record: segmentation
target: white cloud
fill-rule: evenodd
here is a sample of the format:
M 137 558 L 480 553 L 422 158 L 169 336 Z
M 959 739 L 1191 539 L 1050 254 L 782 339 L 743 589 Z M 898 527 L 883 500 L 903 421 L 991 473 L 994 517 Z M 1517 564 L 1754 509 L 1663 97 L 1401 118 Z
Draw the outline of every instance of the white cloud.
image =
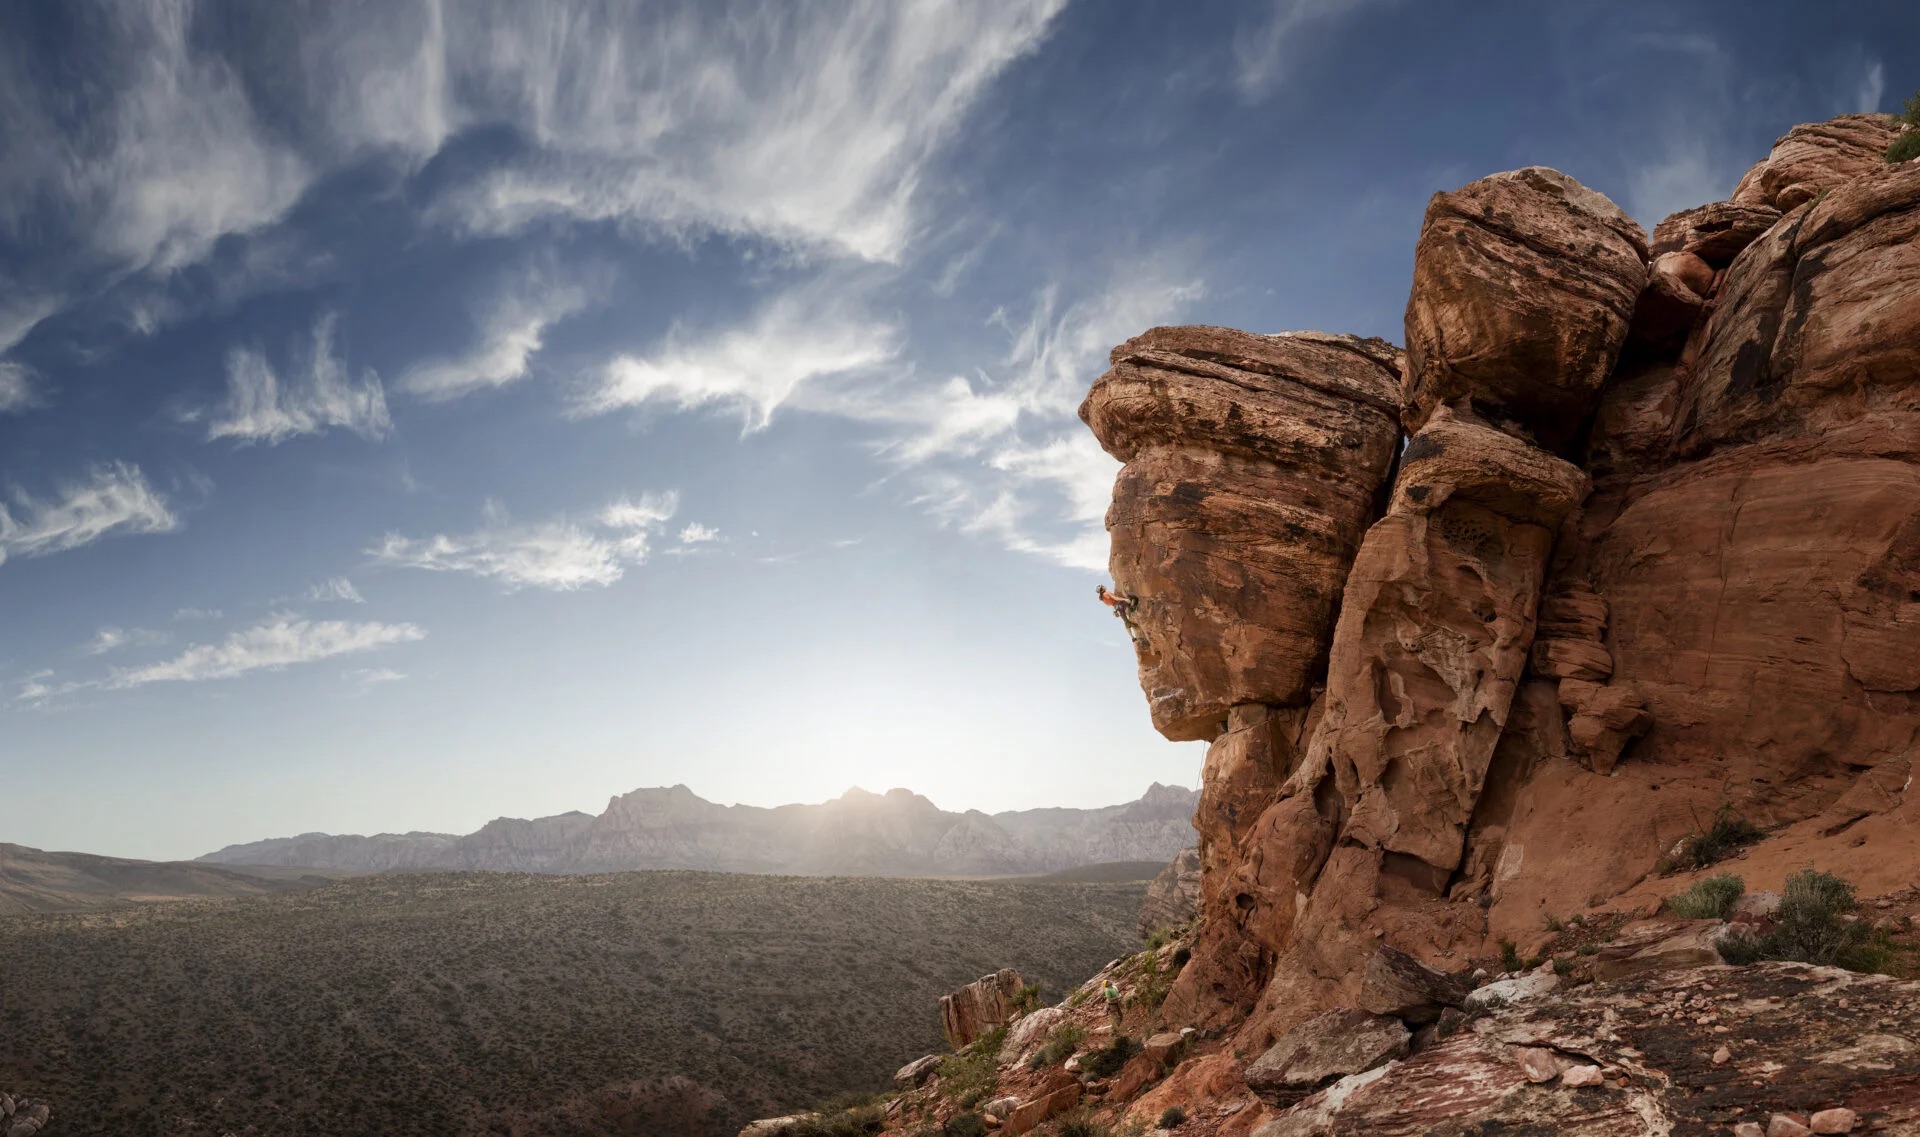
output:
M 1007 337 L 1007 350 L 989 371 L 928 380 L 902 358 L 903 327 L 865 312 L 858 287 L 823 288 L 817 283 L 773 299 L 737 326 L 697 337 L 678 329 L 648 357 L 616 359 L 585 406 L 593 410 L 658 403 L 678 410 L 717 406 L 741 411 L 750 430 L 765 428 L 778 407 L 874 426 L 877 454 L 917 483 L 913 500 L 949 522 L 1015 549 L 1078 567 L 1101 567 L 1105 561 L 1104 513 L 1117 464 L 1105 456 L 1077 420 L 1076 409 L 1114 344 L 1188 310 L 1206 291 L 1182 255 L 1159 253 L 1112 266 L 1107 286 L 1066 304 L 1058 287 L 1043 289 L 1022 318 L 997 310 L 988 323 Z
M 306 601 L 318 603 L 331 602 L 364 603 L 364 598 L 350 579 L 343 577 L 334 577 L 316 584 L 307 589 L 303 596 Z
M 715 528 L 698 523 L 689 523 L 680 532 L 678 536 L 679 543 L 683 546 L 690 546 L 714 541 L 718 539 L 720 535 L 719 531 Z
M 112 62 L 84 102 L 95 114 L 78 118 L 71 87 L 32 88 L 16 56 L 5 69 L 15 75 L 0 91 L 11 135 L 0 153 L 0 220 L 15 225 L 50 198 L 73 217 L 74 230 L 95 253 L 123 269 L 170 269 L 198 260 L 223 234 L 248 232 L 279 217 L 304 191 L 312 175 L 305 162 L 263 129 L 235 72 L 194 35 L 195 5 L 189 0 L 147 0 L 94 7 L 85 23 L 95 57 Z
M 0 302 L 0 414 L 22 411 L 41 404 L 42 400 L 34 384 L 35 373 L 32 368 L 21 362 L 4 358 L 45 318 L 58 310 L 58 302 L 46 297 L 34 297 L 23 300 L 15 299 Z
M 1297 41 L 1314 30 L 1336 22 L 1378 0 L 1268 0 L 1261 17 L 1253 26 L 1241 30 L 1234 39 L 1237 84 L 1243 96 L 1256 101 L 1270 94 L 1281 85 L 1301 49 Z
M 356 381 L 334 350 L 335 317 L 329 313 L 316 320 L 309 347 L 298 352 L 288 373 L 282 376 L 261 351 L 236 347 L 227 360 L 228 398 L 209 424 L 207 439 L 235 438 L 244 443 L 265 442 L 271 446 L 292 437 L 342 428 L 373 440 L 388 435 L 392 424 L 379 378 L 369 369 Z
M 404 172 L 421 169 L 452 140 L 482 129 L 513 142 L 480 167 L 453 163 L 429 214 L 460 234 L 499 234 L 537 223 L 602 223 L 687 245 L 712 233 L 771 242 L 787 254 L 898 263 L 920 229 L 913 202 L 929 166 L 1001 73 L 1044 42 L 1066 0 L 832 0 L 793 6 L 746 0 L 664 0 L 660 3 L 397 0 L 374 5 L 275 5 L 230 30 L 198 0 L 100 0 L 84 6 L 86 98 L 58 80 L 69 60 L 35 66 L 36 44 L 18 38 L 0 45 L 0 231 L 44 230 L 48 256 L 7 290 L 33 296 L 100 295 L 100 282 L 132 282 L 113 299 L 132 328 L 147 332 L 209 298 L 170 289 L 177 270 L 231 256 L 209 289 L 221 305 L 319 270 L 310 257 L 254 256 L 315 183 L 376 160 Z M 508 304 L 487 314 L 471 352 L 425 365 L 409 377 L 409 391 L 444 398 L 520 379 L 559 311 Z M 0 405 L 24 406 L 21 371 L 0 374 Z M 243 362 L 257 380 L 268 370 L 257 355 Z M 221 241 L 236 234 L 248 240 L 239 252 Z
M 277 616 L 264 623 L 232 633 L 219 643 L 194 645 L 172 659 L 142 667 L 119 670 L 98 685 L 112 689 L 131 688 L 157 682 L 190 682 L 234 678 L 254 671 L 277 670 L 293 665 L 420 640 L 426 631 L 410 623 L 314 621 L 292 616 Z
M 541 350 L 548 327 L 585 307 L 591 298 L 587 287 L 559 282 L 547 271 L 530 271 L 499 291 L 476 317 L 477 337 L 473 346 L 460 355 L 428 361 L 407 371 L 400 380 L 400 387 L 408 393 L 434 402 L 511 384 L 528 376 L 530 359 Z
M 0 565 L 11 556 L 34 557 L 76 549 L 114 533 L 158 533 L 174 531 L 180 523 L 163 495 L 154 490 L 136 465 L 118 462 L 92 468 L 87 480 L 64 486 L 52 498 L 40 499 L 19 491 L 13 495 L 13 508 L 0 503 Z
M 764 305 L 746 324 L 720 331 L 698 332 L 676 325 L 656 348 L 643 356 L 621 355 L 606 365 L 575 409 L 586 415 L 657 404 L 676 411 L 716 407 L 740 413 L 747 433 L 766 428 L 778 408 L 806 386 L 834 376 L 868 376 L 897 357 L 900 345 L 899 326 L 861 313 L 842 301 L 822 297 L 816 288 L 782 294 Z
M 408 678 L 407 674 L 387 668 L 362 668 L 345 671 L 343 676 L 356 692 L 364 692 L 375 686 L 404 680 Z
M 10 413 L 30 408 L 38 402 L 30 377 L 32 372 L 23 364 L 0 359 L 0 413 Z
M 84 691 L 130 689 L 163 682 L 195 682 L 229 679 L 260 671 L 278 671 L 294 665 L 359 653 L 423 639 L 427 632 L 412 623 L 313 621 L 294 615 L 276 615 L 261 623 L 229 634 L 218 642 L 192 645 L 174 657 L 144 666 L 116 668 L 104 677 L 52 683 L 53 672 L 45 669 L 28 677 L 14 697 L 15 702 L 40 705 Z
M 1648 230 L 1672 213 L 1726 197 L 1744 167 L 1716 137 L 1694 126 L 1676 127 L 1658 156 L 1630 170 L 1627 199 L 1628 211 Z
M 1870 62 L 1859 81 L 1853 102 L 1855 112 L 1870 113 L 1880 110 L 1885 91 L 1885 71 L 1882 62 L 1876 59 Z
M 178 609 L 171 618 L 176 621 L 194 621 L 220 619 L 223 614 L 220 610 L 187 607 Z
M 90 655 L 99 655 L 114 651 L 126 646 L 151 645 L 165 642 L 168 637 L 164 632 L 139 628 L 125 629 L 110 625 L 99 628 L 94 638 L 80 648 L 84 653 Z
M 651 539 L 677 509 L 677 494 L 644 495 L 637 501 L 622 499 L 604 508 L 592 522 L 584 523 L 562 518 L 535 524 L 515 524 L 497 503 L 488 503 L 482 527 L 469 533 L 414 539 L 391 532 L 367 551 L 377 563 L 394 567 L 469 574 L 501 581 L 509 590 L 527 587 L 564 591 L 612 585 L 630 568 L 648 560 Z
M 1040 44 L 1065 0 L 1014 0 L 1010 2 L 854 0 L 797 6 L 716 2 L 652 12 L 648 26 L 636 27 L 599 9 L 501 4 L 480 21 L 423 25 L 422 50 L 391 68 L 401 84 L 428 93 L 414 125 L 388 129 L 394 136 L 426 137 L 447 123 L 505 118 L 534 143 L 534 153 L 520 164 L 491 173 L 444 202 L 443 215 L 467 231 L 502 233 L 544 217 L 617 221 L 648 229 L 744 234 L 881 261 L 897 261 L 912 234 L 911 200 L 928 157 L 951 135 L 983 90 L 1007 65 Z

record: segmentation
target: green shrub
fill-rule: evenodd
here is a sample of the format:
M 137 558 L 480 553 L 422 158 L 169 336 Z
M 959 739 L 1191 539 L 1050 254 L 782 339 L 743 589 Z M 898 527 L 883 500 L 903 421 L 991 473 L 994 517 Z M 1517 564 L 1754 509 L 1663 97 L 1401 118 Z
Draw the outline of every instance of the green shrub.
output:
M 1523 963 L 1518 953 L 1517 945 L 1511 941 L 1502 939 L 1500 943 L 1500 962 L 1502 970 L 1508 972 L 1518 971 L 1522 969 Z
M 1898 136 L 1888 148 L 1885 159 L 1888 164 L 1902 163 L 1920 157 L 1920 129 L 1912 129 Z
M 882 1132 L 885 1124 L 884 1112 L 880 1106 L 871 1102 L 849 1108 L 829 1111 L 824 1109 L 814 1116 L 785 1127 L 782 1133 L 783 1137 L 866 1137 Z
M 1122 1035 L 1115 1038 L 1108 1046 L 1093 1052 L 1082 1061 L 1082 1071 L 1091 1078 L 1105 1078 L 1117 1073 L 1128 1061 L 1140 1051 L 1140 1044 L 1130 1037 Z
M 1902 115 L 1896 116 L 1898 120 L 1914 126 L 1920 126 L 1920 92 L 1917 92 L 1904 101 Z
M 984 1120 L 978 1113 L 965 1112 L 956 1115 L 948 1120 L 942 1128 L 942 1137 L 986 1137 L 989 1130 Z
M 1022 986 L 1016 993 L 1014 1000 L 1015 1007 L 1021 1014 L 1030 1013 L 1042 1005 L 1040 986 L 1035 983 Z
M 1074 1023 L 1065 1023 L 1055 1028 L 1029 1062 L 1030 1068 L 1037 1069 L 1063 1062 L 1076 1051 L 1085 1034 L 1084 1028 Z
M 1162 970 L 1155 951 L 1148 951 L 1141 954 L 1140 975 L 1136 991 L 1136 999 L 1150 1009 L 1157 1009 L 1163 1004 L 1170 989 L 1174 973 L 1172 969 Z
M 1098 1120 L 1085 1110 L 1081 1110 L 1067 1116 L 1052 1127 L 1052 1133 L 1057 1137 L 1113 1137 L 1112 1127 Z
M 1170 1129 L 1175 1128 L 1184 1123 L 1187 1115 L 1182 1107 L 1175 1105 L 1166 1108 L 1158 1119 L 1157 1127 L 1163 1129 Z
M 1544 915 L 1544 925 L 1547 931 L 1554 933 L 1562 933 L 1565 929 L 1565 924 L 1556 916 L 1549 912 Z
M 1725 859 L 1742 848 L 1763 838 L 1764 831 L 1747 819 L 1734 813 L 1729 805 L 1722 805 L 1709 824 L 1683 838 L 1672 858 L 1668 869 L 1699 870 Z
M 1735 906 L 1745 891 L 1744 881 L 1740 876 L 1732 874 L 1719 874 L 1699 881 L 1687 889 L 1667 899 L 1664 906 L 1673 914 L 1685 919 L 1728 919 L 1732 914 Z
M 1149 951 L 1156 951 L 1176 939 L 1179 934 L 1179 928 L 1171 926 L 1157 926 L 1149 931 L 1144 940 L 1144 948 Z
M 963 1050 L 942 1058 L 937 1070 L 941 1094 L 964 1109 L 968 1109 L 989 1097 L 997 1086 L 998 1057 L 1007 1037 L 1007 1028 L 1003 1026 L 989 1031 Z
M 1729 963 L 1742 964 L 1765 960 L 1781 960 L 1840 967 L 1858 971 L 1874 971 L 1886 967 L 1891 953 L 1875 941 L 1868 923 L 1844 918 L 1859 908 L 1852 885 L 1841 878 L 1809 868 L 1792 874 L 1787 880 L 1772 928 L 1760 934 L 1740 933 L 1725 940 L 1719 950 Z

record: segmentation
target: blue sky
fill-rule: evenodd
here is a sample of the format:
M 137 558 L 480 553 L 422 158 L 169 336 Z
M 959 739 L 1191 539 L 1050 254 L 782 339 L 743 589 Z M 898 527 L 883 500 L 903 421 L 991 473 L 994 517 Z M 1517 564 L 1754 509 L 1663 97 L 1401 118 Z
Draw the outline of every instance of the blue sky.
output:
M 1160 781 L 1196 785 L 1202 750 L 1152 733 L 1121 630 L 1091 598 L 1106 556 L 1101 519 L 1114 469 L 1073 416 L 1113 344 L 1158 322 L 1342 331 L 1399 339 L 1413 244 L 1427 196 L 1496 170 L 1550 164 L 1607 193 L 1649 227 L 1671 210 L 1717 200 L 1790 124 L 1897 104 L 1920 84 L 1920 11 L 1910 4 L 1664 3 L 1569 4 L 1287 0 L 1172 5 L 1084 0 L 650 4 L 365 3 L 265 5 L 135 1 L 7 6 L 0 19 L 0 676 L 1 840 L 163 858 L 294 831 L 470 830 L 492 817 L 598 809 L 613 792 L 681 781 L 712 800 L 771 804 L 905 784 L 951 809 L 1110 804 Z

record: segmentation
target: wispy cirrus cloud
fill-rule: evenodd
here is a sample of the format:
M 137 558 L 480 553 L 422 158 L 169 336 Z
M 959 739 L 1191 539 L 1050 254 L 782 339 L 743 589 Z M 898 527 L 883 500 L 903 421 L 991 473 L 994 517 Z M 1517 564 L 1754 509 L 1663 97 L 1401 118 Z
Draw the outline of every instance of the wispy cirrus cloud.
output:
M 1869 59 L 1866 64 L 1855 87 L 1852 109 L 1859 113 L 1869 113 L 1879 111 L 1885 96 L 1885 67 L 1879 59 Z
M 82 652 L 89 655 L 101 655 L 131 646 L 147 646 L 163 643 L 169 638 L 167 633 L 158 630 L 138 628 L 125 628 L 110 625 L 99 628 L 93 638 L 81 647 Z
M 766 429 L 776 410 L 804 389 L 830 377 L 867 376 L 898 358 L 902 338 L 900 328 L 818 288 L 782 293 L 764 304 L 741 325 L 704 331 L 677 325 L 649 352 L 618 356 L 606 364 L 574 407 L 579 414 L 601 414 L 625 408 L 656 406 L 672 410 L 719 409 L 741 415 L 744 433 Z
M 281 616 L 232 633 L 216 643 L 193 645 L 175 657 L 140 667 L 119 670 L 98 685 L 112 689 L 125 689 L 160 682 L 194 682 L 234 678 L 257 671 L 278 671 L 287 667 L 424 639 L 427 632 L 412 623 L 316 621 L 293 616 Z
M 341 602 L 357 604 L 364 603 L 365 599 L 350 579 L 345 577 L 333 577 L 309 587 L 303 594 L 303 599 L 312 603 Z
M 498 502 L 487 503 L 481 527 L 467 533 L 411 538 L 390 532 L 366 551 L 377 565 L 428 571 L 461 573 L 498 581 L 510 591 L 528 587 L 559 591 L 609 586 L 621 579 L 629 568 L 646 563 L 654 537 L 679 508 L 677 494 L 667 493 L 616 500 L 585 522 L 564 517 L 533 523 L 516 523 Z
M 581 282 L 559 280 L 551 270 L 530 270 L 502 285 L 476 314 L 476 340 L 467 350 L 458 354 L 426 361 L 406 371 L 399 380 L 401 390 L 428 401 L 442 401 L 507 385 L 528 377 L 532 357 L 542 349 L 548 327 L 587 306 L 596 290 Z
M 427 633 L 416 624 L 314 620 L 283 613 L 229 634 L 215 642 L 194 644 L 170 658 L 139 666 L 117 668 L 102 677 L 53 682 L 54 672 L 44 670 L 27 677 L 12 701 L 40 706 L 81 692 L 126 690 L 158 683 L 186 683 L 233 679 L 256 672 L 279 671 L 295 666 L 421 640 Z
M 261 350 L 235 347 L 227 359 L 228 393 L 225 403 L 209 417 L 207 440 L 233 438 L 246 445 L 260 441 L 272 446 L 288 439 L 338 428 L 375 440 L 386 436 L 392 429 L 384 392 L 378 376 L 369 370 L 354 378 L 334 347 L 336 316 L 326 313 L 315 322 L 309 343 L 295 350 L 287 368 L 278 370 Z
M 24 364 L 0 359 L 0 414 L 22 411 L 35 405 L 38 400 L 31 379 L 31 371 Z
M 949 137 L 994 76 L 1043 41 L 1065 0 L 1020 0 L 991 4 L 944 0 L 907 5 L 881 0 L 839 0 L 795 8 L 723 1 L 664 8 L 645 29 L 619 19 L 617 9 L 504 5 L 491 10 L 483 28 L 448 19 L 430 26 L 415 53 L 390 52 L 395 83 L 427 92 L 416 128 L 393 133 L 428 136 L 437 125 L 506 114 L 534 145 L 523 159 L 465 185 L 440 203 L 441 216 L 466 232 L 505 233 L 543 219 L 614 221 L 651 230 L 745 235 L 877 261 L 898 261 L 913 233 L 912 199 L 929 156 Z
M 121 461 L 94 467 L 84 480 L 67 484 L 49 496 L 35 496 L 19 490 L 13 494 L 11 507 L 0 501 L 0 565 L 13 556 L 35 557 L 73 550 L 118 533 L 163 533 L 178 529 L 180 522 L 164 495 L 154 489 L 137 466 Z
M 81 269 L 168 272 L 199 260 L 223 235 L 249 232 L 275 221 L 299 198 L 314 177 L 310 164 L 263 125 L 236 70 L 195 34 L 200 6 L 191 0 L 153 0 L 141 3 L 93 3 L 83 15 L 92 58 L 110 63 L 95 73 L 86 100 L 75 100 L 70 86 L 33 82 L 49 72 L 24 58 L 37 48 L 30 37 L 16 37 L 0 57 L 0 103 L 10 127 L 0 141 L 0 225 L 17 230 L 29 216 L 58 216 L 56 238 L 70 245 L 55 274 Z
M 1263 99 L 1281 86 L 1303 49 L 1300 39 L 1323 30 L 1382 0 L 1266 0 L 1257 17 L 1236 36 L 1234 46 L 1236 68 L 1235 81 L 1242 95 L 1249 100 Z
M 1060 285 L 1041 289 L 1021 315 L 999 308 L 988 321 L 988 329 L 1005 337 L 1004 355 L 972 374 L 929 377 L 907 357 L 908 332 L 898 321 L 876 314 L 859 287 L 809 284 L 769 299 L 735 325 L 698 333 L 679 327 L 651 351 L 613 360 L 578 409 L 583 413 L 603 413 L 629 407 L 740 413 L 748 432 L 766 429 L 779 409 L 836 417 L 874 427 L 873 452 L 916 484 L 913 501 L 948 521 L 1016 549 L 1079 567 L 1099 567 L 1105 559 L 1102 522 L 1116 464 L 1102 453 L 1074 416 L 1079 402 L 1115 343 L 1189 309 L 1206 291 L 1185 255 L 1165 251 L 1114 264 L 1105 283 L 1068 302 Z

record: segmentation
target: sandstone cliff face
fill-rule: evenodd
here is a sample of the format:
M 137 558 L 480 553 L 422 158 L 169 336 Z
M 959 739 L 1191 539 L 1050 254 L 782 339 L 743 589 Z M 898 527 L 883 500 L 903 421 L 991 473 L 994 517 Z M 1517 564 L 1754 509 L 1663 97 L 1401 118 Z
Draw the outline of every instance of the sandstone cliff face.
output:
M 1396 349 L 1379 341 L 1311 334 L 1259 336 L 1217 327 L 1156 328 L 1114 349 L 1111 370 L 1096 383 L 1079 411 L 1107 451 L 1126 464 L 1118 478 L 1107 524 L 1113 540 L 1112 571 L 1118 592 L 1133 599 L 1140 677 L 1157 728 L 1171 740 L 1211 739 L 1235 704 L 1302 702 L 1323 669 L 1327 637 L 1344 579 L 1392 462 L 1398 437 Z
M 1669 217 L 1649 239 L 1607 199 L 1558 172 L 1530 167 L 1435 196 L 1417 244 L 1404 361 L 1383 344 L 1329 355 L 1330 337 L 1159 328 L 1119 347 L 1081 412 L 1105 448 L 1125 462 L 1108 519 L 1115 585 L 1138 598 L 1140 681 L 1162 734 L 1211 740 L 1198 813 L 1202 925 L 1163 1011 L 1167 1023 L 1232 1028 L 1245 1045 L 1262 1045 L 1326 1008 L 1354 1005 L 1366 962 L 1382 942 L 1444 969 L 1539 932 L 1545 917 L 1640 906 L 1688 883 L 1652 874 L 1675 841 L 1726 806 L 1770 830 L 1749 860 L 1749 885 L 1776 888 L 1794 856 L 1854 878 L 1868 894 L 1904 883 L 1920 846 L 1904 829 L 1920 700 L 1920 165 L 1881 159 L 1895 131 L 1882 116 L 1846 116 L 1789 132 L 1730 198 Z M 1373 377 L 1392 369 L 1403 399 L 1389 430 Z

